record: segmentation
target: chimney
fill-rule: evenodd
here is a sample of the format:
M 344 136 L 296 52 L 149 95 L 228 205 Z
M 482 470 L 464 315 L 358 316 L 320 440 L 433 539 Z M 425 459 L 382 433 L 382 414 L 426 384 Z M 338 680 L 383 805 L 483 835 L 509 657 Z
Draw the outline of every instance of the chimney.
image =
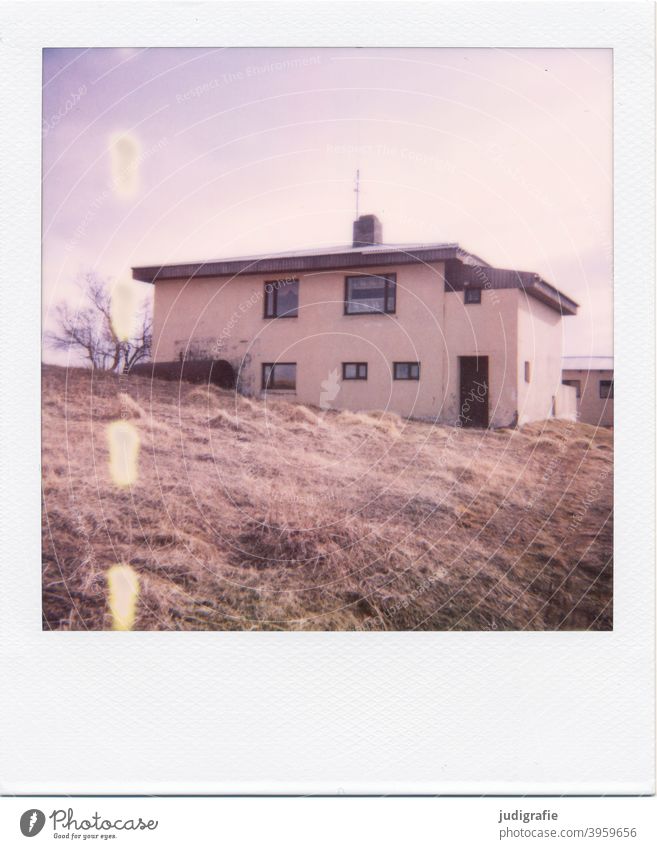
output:
M 382 244 L 382 224 L 376 215 L 361 215 L 353 224 L 353 247 L 363 247 L 369 245 Z

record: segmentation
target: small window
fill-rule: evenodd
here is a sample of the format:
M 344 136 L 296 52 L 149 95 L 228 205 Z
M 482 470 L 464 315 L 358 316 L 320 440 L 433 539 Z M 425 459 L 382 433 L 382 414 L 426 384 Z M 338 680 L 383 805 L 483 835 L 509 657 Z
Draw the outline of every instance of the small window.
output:
M 573 379 L 562 380 L 563 385 L 571 386 L 575 387 L 576 391 L 576 397 L 577 399 L 581 398 L 581 381 Z
M 614 399 L 614 384 L 613 380 L 601 380 L 599 383 L 599 397 L 602 399 Z
M 419 380 L 420 362 L 394 362 L 394 380 Z
M 389 274 L 384 276 L 374 275 L 364 275 L 347 277 L 345 281 L 345 298 L 344 311 L 346 315 L 357 314 L 386 313 L 391 314 L 396 312 L 396 274 Z
M 466 286 L 464 289 L 464 304 L 481 304 L 481 289 L 470 286 Z
M 283 279 L 279 280 L 266 282 L 264 288 L 264 318 L 286 318 L 298 316 L 299 281 L 295 279 Z
M 342 363 L 343 380 L 367 380 L 368 372 L 368 364 L 363 362 L 353 362 L 351 363 Z
M 530 361 L 524 361 L 524 379 L 526 383 L 531 383 L 531 365 Z
M 262 367 L 262 387 L 263 391 L 270 390 L 283 390 L 294 391 L 296 388 L 296 363 L 264 363 Z

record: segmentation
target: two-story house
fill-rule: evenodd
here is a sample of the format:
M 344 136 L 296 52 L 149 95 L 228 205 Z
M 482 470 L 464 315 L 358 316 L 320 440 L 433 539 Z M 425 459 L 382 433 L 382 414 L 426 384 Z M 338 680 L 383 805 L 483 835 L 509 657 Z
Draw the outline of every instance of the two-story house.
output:
M 256 256 L 133 268 L 133 278 L 155 285 L 153 353 L 154 362 L 200 359 L 226 360 L 233 367 L 239 389 L 248 394 L 276 394 L 308 405 L 353 410 L 390 410 L 405 416 L 479 427 L 512 425 L 553 417 L 575 417 L 575 390 L 562 384 L 562 319 L 577 312 L 577 304 L 536 274 L 495 268 L 455 244 L 383 244 L 381 223 L 375 215 L 363 215 L 354 224 L 352 245 Z

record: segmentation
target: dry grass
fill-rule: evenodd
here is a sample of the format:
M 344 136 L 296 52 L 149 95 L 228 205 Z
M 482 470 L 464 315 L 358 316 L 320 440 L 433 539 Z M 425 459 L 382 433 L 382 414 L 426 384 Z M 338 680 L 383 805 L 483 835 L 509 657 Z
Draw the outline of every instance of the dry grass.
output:
M 612 432 L 563 422 L 538 423 L 518 430 L 471 431 L 403 420 L 391 414 L 330 413 L 285 403 L 252 401 L 219 389 L 43 367 L 43 605 L 45 629 L 101 629 L 110 627 L 104 575 L 113 563 L 129 562 L 138 573 L 142 589 L 136 623 L 138 629 L 396 630 L 417 629 L 610 629 L 612 625 Z M 121 415 L 133 423 L 141 437 L 138 483 L 130 490 L 115 488 L 108 473 L 107 424 Z

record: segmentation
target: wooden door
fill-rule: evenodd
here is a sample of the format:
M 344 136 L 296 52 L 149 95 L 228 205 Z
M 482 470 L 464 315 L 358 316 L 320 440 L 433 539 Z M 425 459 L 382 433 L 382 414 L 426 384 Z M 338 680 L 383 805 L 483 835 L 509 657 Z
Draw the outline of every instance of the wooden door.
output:
M 465 427 L 474 427 L 487 428 L 489 422 L 488 399 L 489 391 L 488 356 L 465 356 L 459 358 L 460 382 L 460 404 L 459 413 L 461 425 Z

